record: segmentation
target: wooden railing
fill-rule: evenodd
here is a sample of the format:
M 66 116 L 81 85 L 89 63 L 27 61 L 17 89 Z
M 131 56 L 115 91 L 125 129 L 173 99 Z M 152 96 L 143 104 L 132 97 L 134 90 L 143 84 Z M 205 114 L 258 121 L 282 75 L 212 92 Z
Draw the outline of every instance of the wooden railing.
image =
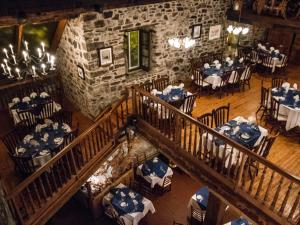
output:
M 182 158 L 186 155 L 181 153 L 187 153 L 202 163 L 207 167 L 207 171 L 212 170 L 221 175 L 221 181 L 236 195 L 240 195 L 244 201 L 252 202 L 252 204 L 264 211 L 267 215 L 273 219 L 275 224 L 299 224 L 300 196 L 300 179 L 292 175 L 265 159 L 228 138 L 200 123 L 196 120 L 158 98 L 143 90 L 137 86 L 132 87 L 132 96 L 133 112 L 137 117 L 138 121 L 142 121 L 147 125 L 151 125 L 159 134 L 159 142 L 173 147 L 171 151 Z M 146 131 L 144 126 L 142 132 L 150 132 L 150 129 Z M 154 136 L 154 132 L 148 136 Z M 250 176 L 250 172 L 255 175 Z M 258 168 L 257 172 L 255 168 Z
M 34 173 L 22 182 L 7 195 L 7 199 L 13 214 L 20 224 L 37 225 L 44 224 L 78 189 L 97 168 L 98 164 L 114 147 L 116 132 L 125 126 L 129 113 L 127 105 L 127 95 L 122 101 L 117 104 L 105 115 L 87 130 L 79 136 L 48 162 Z

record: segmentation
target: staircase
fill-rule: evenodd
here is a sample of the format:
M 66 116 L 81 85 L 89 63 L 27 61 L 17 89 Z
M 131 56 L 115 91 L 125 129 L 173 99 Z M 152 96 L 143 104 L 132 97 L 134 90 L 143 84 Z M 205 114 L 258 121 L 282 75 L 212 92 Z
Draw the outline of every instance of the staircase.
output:
M 233 206 L 259 224 L 300 224 L 300 179 L 288 173 L 270 162 L 224 136 L 200 123 L 193 118 L 184 114 L 172 106 L 134 85 L 131 99 L 124 97 L 102 117 L 97 119 L 95 124 L 77 138 L 45 165 L 25 180 L 6 196 L 13 213 L 20 224 L 29 225 L 37 225 L 44 224 L 79 188 L 96 169 L 98 163 L 110 152 L 114 149 L 115 136 L 121 128 L 125 126 L 128 116 L 132 115 L 137 118 L 136 125 L 139 131 L 153 143 L 159 147 L 161 152 L 173 161 L 183 170 L 209 187 L 214 194 L 227 203 Z M 255 162 L 259 168 L 255 176 L 248 176 L 251 165 L 249 162 Z M 214 143 L 217 141 L 225 143 L 226 149 L 226 154 Z

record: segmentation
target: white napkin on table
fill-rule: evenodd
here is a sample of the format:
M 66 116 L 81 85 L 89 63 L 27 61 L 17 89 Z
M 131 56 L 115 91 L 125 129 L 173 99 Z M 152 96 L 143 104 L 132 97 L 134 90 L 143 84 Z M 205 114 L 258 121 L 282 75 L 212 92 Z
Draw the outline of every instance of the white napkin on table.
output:
M 204 67 L 206 69 L 210 68 L 210 66 L 207 62 L 206 64 L 205 62 Z
M 244 59 L 242 56 L 239 60 L 240 63 L 243 63 Z
M 216 64 L 216 68 L 219 70 L 221 68 L 221 64 Z
M 230 57 L 226 57 L 225 61 L 228 62 L 232 59 Z
M 233 60 L 229 60 L 231 61 L 228 61 L 228 65 L 230 66 L 233 65 Z
M 257 43 L 259 44 L 257 45 L 259 48 L 263 46 L 262 45 L 261 43 Z
M 184 83 L 180 83 L 179 86 L 182 90 L 184 87 Z
M 152 95 L 156 95 L 158 91 L 157 89 L 153 89 L 151 92 Z
M 279 54 L 279 50 L 277 49 L 273 51 L 277 54 Z
M 31 99 L 27 96 L 23 98 L 22 101 L 22 102 L 27 103 L 31 101 Z
M 294 96 L 295 103 L 296 102 L 300 101 L 299 100 L 299 95 L 298 95 Z
M 286 82 L 285 81 L 282 85 L 282 88 L 287 89 L 291 88 L 290 87 L 290 83 Z
M 219 64 L 219 60 L 215 60 L 212 62 L 216 65 Z
M 297 84 L 298 83 L 294 83 L 293 86 L 294 90 L 297 90 L 298 89 Z
M 247 119 L 249 124 L 255 124 L 256 120 L 255 117 L 251 116 L 250 115 Z
M 44 98 L 49 97 L 49 94 L 46 92 L 42 92 L 40 95 L 41 98 Z
M 32 135 L 26 135 L 23 140 L 24 140 L 25 143 L 31 142 L 29 141 L 34 138 L 33 137 Z
M 33 99 L 37 97 L 37 93 L 36 92 L 32 92 L 30 95 L 30 99 L 31 98 Z
M 274 47 L 270 47 L 270 52 L 274 51 L 276 49 Z
M 20 98 L 16 97 L 12 99 L 12 103 L 16 104 L 20 102 Z

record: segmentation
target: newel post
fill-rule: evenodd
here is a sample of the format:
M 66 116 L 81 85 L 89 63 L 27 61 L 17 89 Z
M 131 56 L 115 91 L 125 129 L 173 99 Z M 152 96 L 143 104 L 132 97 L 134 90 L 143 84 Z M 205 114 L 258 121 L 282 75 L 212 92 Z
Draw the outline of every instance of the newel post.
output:
M 226 210 L 227 205 L 215 195 L 211 192 L 210 191 L 209 195 L 207 207 L 204 221 L 204 225 L 221 225 L 223 221 L 224 214 Z
M 234 192 L 236 192 L 238 188 L 239 187 L 241 186 L 242 178 L 244 170 L 245 164 L 247 157 L 245 153 L 242 153 L 242 158 L 241 162 L 239 166 L 237 178 L 235 182 Z

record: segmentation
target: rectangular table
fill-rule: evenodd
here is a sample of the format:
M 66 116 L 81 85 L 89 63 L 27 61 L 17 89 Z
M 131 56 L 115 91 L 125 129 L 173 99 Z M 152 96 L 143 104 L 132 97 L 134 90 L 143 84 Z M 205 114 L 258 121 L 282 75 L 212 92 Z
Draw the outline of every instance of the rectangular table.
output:
M 144 197 L 143 196 L 142 202 L 144 206 L 144 208 L 143 212 L 138 212 L 130 213 L 120 216 L 124 221 L 126 225 L 138 225 L 139 221 L 144 217 L 145 217 L 148 212 L 150 211 L 152 214 L 155 213 L 155 209 L 152 202 L 148 199 Z M 113 197 L 113 194 L 109 192 L 109 193 L 104 196 L 103 201 L 103 205 L 104 207 L 110 205 L 111 205 L 111 201 Z M 121 183 L 122 184 L 117 185 L 116 188 L 126 188 L 126 186 L 125 185 Z

